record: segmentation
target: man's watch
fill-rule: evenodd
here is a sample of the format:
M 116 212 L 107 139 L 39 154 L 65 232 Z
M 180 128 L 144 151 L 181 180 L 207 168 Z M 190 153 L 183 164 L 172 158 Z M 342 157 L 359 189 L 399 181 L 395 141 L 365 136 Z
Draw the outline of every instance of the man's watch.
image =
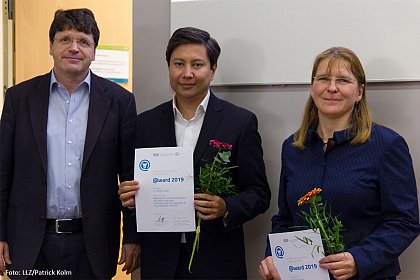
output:
M 223 218 L 225 221 L 228 217 L 229 213 L 227 210 L 223 217 Z

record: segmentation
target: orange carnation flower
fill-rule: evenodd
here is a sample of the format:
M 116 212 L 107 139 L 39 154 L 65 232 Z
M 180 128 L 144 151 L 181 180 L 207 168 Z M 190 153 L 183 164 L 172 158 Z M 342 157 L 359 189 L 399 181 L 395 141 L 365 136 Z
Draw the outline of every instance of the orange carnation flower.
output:
M 310 191 L 300 198 L 297 202 L 299 207 L 300 206 L 305 203 L 310 203 L 309 212 L 301 211 L 303 217 L 308 223 L 311 229 L 315 230 L 319 229 L 322 238 L 325 243 L 326 247 L 326 252 L 329 254 L 335 254 L 344 251 L 344 247 L 343 239 L 341 233 L 343 226 L 340 220 L 336 216 L 332 216 L 330 212 L 331 211 L 331 207 L 325 203 L 322 202 L 322 197 L 317 195 L 323 190 L 320 188 L 315 188 Z M 301 240 L 306 243 L 304 239 Z
M 310 199 L 314 197 L 322 191 L 322 189 L 320 188 L 314 188 L 314 189 L 310 191 L 303 196 L 297 201 L 298 205 L 299 206 L 300 206 L 305 203 L 308 203 Z

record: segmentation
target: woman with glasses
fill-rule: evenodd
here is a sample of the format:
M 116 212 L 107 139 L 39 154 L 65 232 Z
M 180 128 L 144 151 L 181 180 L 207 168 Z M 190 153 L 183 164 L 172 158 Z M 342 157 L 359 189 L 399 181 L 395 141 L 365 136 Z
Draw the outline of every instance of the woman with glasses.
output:
M 310 96 L 305 108 L 303 120 L 298 130 L 282 144 L 282 163 L 278 203 L 279 211 L 272 219 L 272 233 L 291 231 L 309 226 L 300 212 L 309 210 L 303 206 L 298 208 L 297 200 L 316 187 L 322 189 L 321 197 L 331 206 L 331 216 L 338 216 L 343 225 L 344 252 L 326 256 L 320 260 L 320 267 L 329 270 L 331 279 L 395 279 L 400 271 L 398 257 L 413 241 L 418 235 L 420 230 L 416 182 L 411 158 L 407 144 L 401 135 L 390 129 L 372 122 L 366 96 L 366 79 L 362 65 L 358 58 L 351 50 L 341 47 L 333 47 L 317 55 L 313 66 Z M 270 248 L 268 243 L 265 259 L 261 262 L 259 271 L 262 279 L 280 279 L 281 275 L 274 266 Z

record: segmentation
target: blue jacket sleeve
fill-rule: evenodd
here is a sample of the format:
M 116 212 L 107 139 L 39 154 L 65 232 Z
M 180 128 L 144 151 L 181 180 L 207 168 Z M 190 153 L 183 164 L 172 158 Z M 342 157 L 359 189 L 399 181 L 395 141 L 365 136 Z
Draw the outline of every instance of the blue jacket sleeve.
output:
M 384 266 L 395 262 L 400 254 L 413 242 L 418 235 L 420 230 L 419 223 L 419 215 L 416 183 L 412 161 L 406 142 L 401 136 L 398 136 L 384 153 L 380 169 L 380 194 L 382 211 L 382 223 L 374 231 L 358 244 L 348 249 L 354 258 L 358 267 L 359 279 L 366 279 Z

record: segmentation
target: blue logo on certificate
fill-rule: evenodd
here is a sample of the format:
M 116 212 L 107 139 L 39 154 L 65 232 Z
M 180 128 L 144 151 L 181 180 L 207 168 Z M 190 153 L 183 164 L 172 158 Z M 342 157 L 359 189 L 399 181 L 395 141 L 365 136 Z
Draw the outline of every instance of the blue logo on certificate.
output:
M 139 164 L 139 166 L 140 170 L 144 171 L 148 171 L 150 167 L 150 161 L 146 159 L 142 160 L 141 160 Z
M 282 247 L 280 246 L 276 246 L 275 249 L 275 255 L 279 258 L 283 258 L 284 256 L 284 251 Z

